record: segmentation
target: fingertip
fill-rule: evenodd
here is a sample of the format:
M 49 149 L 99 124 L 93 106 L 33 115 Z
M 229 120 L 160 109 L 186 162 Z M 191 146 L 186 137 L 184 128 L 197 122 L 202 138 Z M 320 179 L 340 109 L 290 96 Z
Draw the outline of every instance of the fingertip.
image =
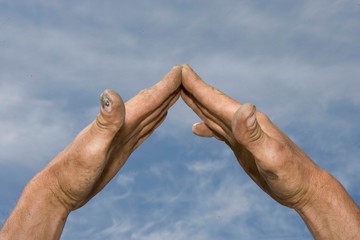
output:
M 182 65 L 183 68 L 188 70 L 192 70 L 192 67 L 190 66 L 191 65 L 186 63 Z
M 262 137 L 260 135 L 261 131 L 256 131 L 256 128 L 259 127 L 257 123 L 256 114 L 256 106 L 250 103 L 249 103 L 242 105 L 235 113 L 232 120 L 232 131 L 236 140 L 243 144 L 247 145 L 247 143 L 255 141 L 258 137 Z
M 110 113 L 112 110 L 112 101 L 111 101 L 108 93 L 106 91 L 108 90 L 105 90 L 100 96 L 100 101 L 102 109 L 103 109 L 107 112 Z
M 211 129 L 204 123 L 203 122 L 201 123 L 197 123 L 193 124 L 192 128 L 192 132 L 196 135 L 202 137 L 214 137 L 215 135 Z
M 181 85 L 182 79 L 182 66 L 177 64 L 178 65 L 174 65 L 168 73 L 163 77 L 162 81 L 160 81 L 160 85 L 162 85 L 164 84 L 168 86 L 173 86 L 170 88 L 177 88 Z
M 183 86 L 189 90 L 190 90 L 191 86 L 197 82 L 197 81 L 201 80 L 200 76 L 195 72 L 189 64 L 183 64 L 182 67 L 182 80 Z
M 190 64 L 183 64 L 182 67 L 182 73 L 185 74 L 190 74 L 188 73 L 192 74 L 195 74 L 197 76 L 196 72 L 194 71 Z
M 235 112 L 232 124 L 233 124 L 232 128 L 239 128 L 241 123 L 241 125 L 245 125 L 247 128 L 251 128 L 256 122 L 256 107 L 254 104 L 250 103 L 247 103 L 245 104 L 238 108 L 239 109 Z
M 182 67 L 183 69 L 182 65 L 177 64 L 173 66 L 172 70 L 177 72 L 177 76 L 180 77 L 181 80 L 182 76 Z
M 180 71 L 183 67 L 183 66 L 179 64 L 175 64 L 172 69 L 180 69 Z
M 201 124 L 199 123 L 194 123 L 192 126 L 192 131 L 195 135 L 199 135 L 197 133 L 197 126 Z
M 178 72 L 178 77 L 180 78 L 180 82 L 182 82 L 182 72 L 183 66 L 179 64 L 176 64 L 173 68 L 173 70 L 177 70 Z
M 103 118 L 108 124 L 112 124 L 119 128 L 123 125 L 125 118 L 125 106 L 123 101 L 121 97 L 116 91 L 108 89 L 105 89 L 100 96 L 101 111 L 100 111 Z
M 183 68 L 181 65 L 177 64 L 175 65 L 174 65 L 170 71 L 171 72 L 175 71 L 176 73 L 177 71 L 177 74 L 181 75 L 182 71 L 182 67 Z

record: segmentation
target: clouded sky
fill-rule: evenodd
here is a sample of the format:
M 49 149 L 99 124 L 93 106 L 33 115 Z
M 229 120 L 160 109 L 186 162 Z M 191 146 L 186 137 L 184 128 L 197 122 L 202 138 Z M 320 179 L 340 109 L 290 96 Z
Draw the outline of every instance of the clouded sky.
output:
M 13 208 L 25 184 L 37 172 L 72 140 L 78 132 L 94 119 L 99 109 L 99 95 L 106 88 L 114 89 L 126 100 L 160 80 L 174 64 L 190 63 L 203 79 L 241 102 L 251 102 L 264 112 L 320 165 L 339 179 L 359 204 L 360 200 L 359 186 L 360 182 L 360 66 L 360 2 L 356 0 L 258 1 L 208 0 L 100 1 L 10 1 L 0 0 L 0 222 L 4 221 Z M 256 186 L 239 166 L 230 149 L 224 144 L 213 139 L 201 139 L 191 134 L 191 125 L 199 119 L 180 99 L 169 113 L 166 121 L 132 156 L 111 183 L 84 207 L 71 214 L 65 227 L 62 239 L 260 239 L 311 239 L 311 235 L 298 215 L 292 210 L 279 205 Z

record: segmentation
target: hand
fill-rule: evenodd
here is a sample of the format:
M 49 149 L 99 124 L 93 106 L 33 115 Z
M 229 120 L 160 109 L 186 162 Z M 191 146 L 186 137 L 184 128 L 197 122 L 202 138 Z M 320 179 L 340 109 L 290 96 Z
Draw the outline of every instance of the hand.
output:
M 181 74 L 181 67 L 176 65 L 164 78 L 164 79 L 152 87 L 142 91 L 124 105 L 119 95 L 112 91 L 107 90 L 101 96 L 101 108 L 100 113 L 94 121 L 77 136 L 73 142 L 61 153 L 54 160 L 46 170 L 52 176 L 49 178 L 55 180 L 53 192 L 57 197 L 70 211 L 80 207 L 101 190 L 115 175 L 124 164 L 130 155 L 142 142 L 146 140 L 157 127 L 162 123 L 166 116 L 168 110 L 176 101 L 180 97 Z
M 67 217 L 70 212 L 84 205 L 108 183 L 125 163 L 132 152 L 151 135 L 151 134 L 165 119 L 168 110 L 180 96 L 181 76 L 181 66 L 175 66 L 161 81 L 152 87 L 141 92 L 125 104 L 117 93 L 107 89 L 101 96 L 101 107 L 100 112 L 95 120 L 83 130 L 79 134 L 69 146 L 57 156 L 38 174 L 34 177 L 26 187 L 17 205 L 5 224 L 0 234 L 0 239 L 58 239 L 61 233 Z
M 227 96 L 223 93 L 205 83 L 188 65 L 183 65 L 182 80 L 183 87 L 181 95 L 184 100 L 199 116 L 204 122 L 193 125 L 193 132 L 197 135 L 205 137 L 214 137 L 224 141 L 233 151 L 238 161 L 246 172 L 264 191 L 281 204 L 295 209 L 307 224 L 315 239 L 357 239 L 360 233 L 360 209 L 339 182 L 328 173 L 320 168 L 294 143 L 272 123 L 266 115 L 256 110 L 255 106 L 251 104 L 242 104 Z
M 193 125 L 193 132 L 199 136 L 208 137 L 215 137 L 226 142 L 233 151 L 239 163 L 250 177 L 266 192 L 277 201 L 284 205 L 295 208 L 305 204 L 311 187 L 310 180 L 320 173 L 320 169 L 315 165 L 313 161 L 273 124 L 267 116 L 256 110 L 255 106 L 251 104 L 242 104 L 227 96 L 223 93 L 207 84 L 187 65 L 185 65 L 182 72 L 183 76 L 183 86 L 182 97 L 187 104 L 195 111 L 204 122 Z

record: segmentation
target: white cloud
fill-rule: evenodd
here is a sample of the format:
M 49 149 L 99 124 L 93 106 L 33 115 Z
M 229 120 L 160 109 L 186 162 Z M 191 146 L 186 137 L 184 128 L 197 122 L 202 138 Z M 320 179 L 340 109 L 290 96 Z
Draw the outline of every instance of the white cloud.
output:
M 225 164 L 224 160 L 217 160 L 213 161 L 208 159 L 206 159 L 202 161 L 197 161 L 189 163 L 187 167 L 189 171 L 193 171 L 191 172 L 202 174 L 202 173 L 215 172 L 222 170 L 225 166 Z
M 227 156 L 222 160 L 233 163 L 227 165 L 218 171 L 211 174 L 207 171 L 194 172 L 180 180 L 176 178 L 166 180 L 172 188 L 168 188 L 163 185 L 154 185 L 146 180 L 139 180 L 138 184 L 145 184 L 142 189 L 132 189 L 132 194 L 127 198 L 112 202 L 113 197 L 105 196 L 98 198 L 96 203 L 91 203 L 85 211 L 91 215 L 94 210 L 99 218 L 108 212 L 112 213 L 113 220 L 106 228 L 99 232 L 95 229 L 88 234 L 82 235 L 84 239 L 90 236 L 94 239 L 116 239 L 120 238 L 133 239 L 222 239 L 224 235 L 229 239 L 236 239 L 240 238 L 255 239 L 263 237 L 271 239 L 276 239 L 282 236 L 286 236 L 290 239 L 310 239 L 304 229 L 304 225 L 298 226 L 300 220 L 294 212 L 277 204 L 258 189 L 242 172 L 235 159 L 231 156 Z M 214 159 L 204 159 L 181 164 L 185 169 L 190 165 L 208 161 L 213 161 L 223 154 L 219 147 L 219 154 L 211 155 Z M 178 165 L 171 165 L 166 168 L 173 176 L 177 176 L 180 170 Z M 114 196 L 121 194 L 113 190 L 105 193 Z M 146 169 L 138 172 L 139 176 L 148 174 Z M 204 147 L 195 146 L 200 151 L 207 151 Z M 73 218 L 71 225 L 76 224 L 77 218 Z M 143 211 L 132 211 L 139 208 Z M 81 223 L 81 215 L 78 215 L 79 220 Z M 66 237 L 72 237 L 67 232 Z M 78 231 L 74 231 L 75 237 Z M 143 208 L 139 206 L 148 206 Z
M 134 182 L 137 175 L 137 173 L 133 172 L 129 172 L 131 173 L 124 173 L 120 174 L 117 178 L 117 181 L 115 182 L 121 186 L 128 186 Z
M 356 1 L 318 1 L 260 3 L 253 1 L 211 1 L 196 3 L 192 1 L 155 1 L 103 2 L 89 1 L 85 3 L 36 1 L 25 3 L 6 1 L 0 2 L 0 116 L 1 164 L 42 165 L 67 144 L 78 131 L 92 120 L 98 110 L 98 96 L 104 88 L 114 88 L 127 100 L 142 89 L 155 83 L 176 63 L 189 62 L 205 80 L 242 102 L 253 102 L 317 158 L 321 165 L 331 170 L 354 193 L 359 182 L 358 150 L 356 146 L 359 116 L 353 113 L 360 104 L 358 77 L 359 73 L 359 9 Z M 310 238 L 307 230 L 295 213 L 276 204 L 264 194 L 244 175 L 227 147 L 212 146 L 214 140 L 200 139 L 191 135 L 191 125 L 199 119 L 184 103 L 179 102 L 170 110 L 167 120 L 156 132 L 147 144 L 149 152 L 137 151 L 142 158 L 151 158 L 152 166 L 145 162 L 127 163 L 128 171 L 124 171 L 98 196 L 85 207 L 71 216 L 65 230 L 64 239 L 260 239 L 303 239 Z M 173 143 L 179 146 L 160 154 L 161 147 Z M 349 105 L 353 108 L 340 112 Z
M 123 221 L 119 222 L 117 219 L 113 219 L 112 222 L 113 222 L 111 226 L 103 230 L 100 234 L 103 237 L 109 239 L 110 236 L 110 239 L 116 239 L 116 235 L 117 236 L 124 234 L 128 234 L 129 232 L 129 231 L 133 230 L 132 228 L 132 224 L 127 221 Z
M 0 114 L 2 117 L 0 120 L 0 130 L 2 133 L 0 137 L 0 143 L 2 147 L 2 155 L 0 159 L 2 163 L 12 164 L 16 163 L 35 167 L 48 161 L 74 136 L 73 129 L 76 123 L 70 121 L 70 115 L 61 111 L 61 106 L 57 105 L 58 103 L 52 102 L 45 99 L 36 98 L 30 94 L 24 89 L 16 84 L 2 84 L 3 88 L 0 89 L 0 100 L 2 103 L 0 107 Z

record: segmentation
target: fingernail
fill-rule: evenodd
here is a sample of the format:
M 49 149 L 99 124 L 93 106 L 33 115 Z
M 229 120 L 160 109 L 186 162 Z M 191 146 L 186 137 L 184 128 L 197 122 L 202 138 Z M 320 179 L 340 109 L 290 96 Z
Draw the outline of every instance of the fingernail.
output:
M 196 123 L 192 125 L 192 131 L 195 131 L 196 127 L 201 123 Z
M 112 108 L 111 107 L 111 101 L 107 94 L 103 93 L 102 93 L 100 97 L 101 102 L 101 106 L 105 111 L 110 112 L 111 112 Z

